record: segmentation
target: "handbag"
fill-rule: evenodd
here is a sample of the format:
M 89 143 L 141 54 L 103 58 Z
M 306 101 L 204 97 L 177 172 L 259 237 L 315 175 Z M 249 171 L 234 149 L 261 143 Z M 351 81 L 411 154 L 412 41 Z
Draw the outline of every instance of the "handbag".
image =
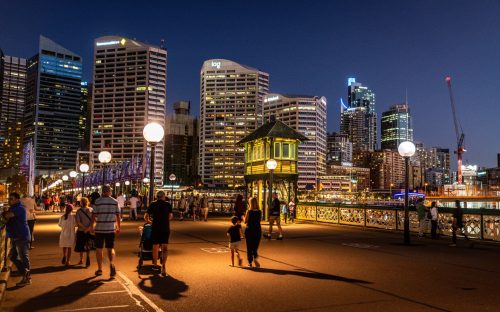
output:
M 85 233 L 87 234 L 86 238 L 86 243 L 85 245 L 87 250 L 96 250 L 95 241 L 95 235 L 94 235 L 90 233 Z M 84 212 L 80 210 L 83 215 L 84 215 L 92 222 L 91 218 Z

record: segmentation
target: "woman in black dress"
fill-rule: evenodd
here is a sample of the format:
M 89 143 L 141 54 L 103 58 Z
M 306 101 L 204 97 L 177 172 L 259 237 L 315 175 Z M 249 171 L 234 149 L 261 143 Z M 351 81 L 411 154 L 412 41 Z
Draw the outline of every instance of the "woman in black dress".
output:
M 262 213 L 259 208 L 257 198 L 253 197 L 250 201 L 250 210 L 247 210 L 245 217 L 245 225 L 246 223 L 245 235 L 247 248 L 248 264 L 249 267 L 252 267 L 252 262 L 255 262 L 255 267 L 260 267 L 260 263 L 257 261 L 258 253 L 258 249 L 262 233 L 261 230 L 261 223 Z

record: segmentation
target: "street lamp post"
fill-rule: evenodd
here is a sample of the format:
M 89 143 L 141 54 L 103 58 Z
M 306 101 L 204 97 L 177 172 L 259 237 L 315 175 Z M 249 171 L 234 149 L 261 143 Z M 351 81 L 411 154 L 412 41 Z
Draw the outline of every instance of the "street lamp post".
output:
M 276 160 L 272 159 L 268 159 L 266 163 L 266 166 L 269 171 L 270 175 L 269 192 L 269 197 L 267 213 L 270 210 L 272 203 L 273 179 L 273 173 L 277 166 L 277 164 Z
M 156 144 L 160 142 L 163 138 L 164 134 L 164 129 L 159 123 L 151 122 L 144 127 L 143 131 L 143 135 L 146 140 L 151 146 L 150 161 L 150 172 L 149 176 L 150 180 L 149 199 L 148 203 L 151 204 L 153 200 L 154 195 L 154 189 L 155 179 L 154 175 L 155 157 L 155 152 Z
M 110 162 L 112 157 L 110 152 L 106 151 L 101 151 L 98 156 L 99 161 L 102 165 L 102 185 L 103 187 L 106 183 L 105 178 L 105 172 L 106 164 Z
M 63 180 L 62 185 L 62 190 L 63 194 L 65 191 L 65 187 L 64 189 L 65 185 L 65 182 L 68 181 L 69 177 L 67 175 L 63 175 L 62 178 L 62 182 Z
M 409 217 L 409 194 L 408 196 L 409 190 L 409 161 L 410 157 L 414 155 L 415 151 L 415 146 L 412 142 L 408 141 L 403 141 L 398 147 L 398 151 L 401 156 L 405 158 L 405 195 L 404 218 L 404 244 L 409 246 L 410 242 Z
M 174 195 L 173 191 L 174 183 L 176 179 L 176 175 L 173 173 L 169 175 L 169 179 L 171 184 L 171 202 L 173 205 L 173 199 Z
M 84 196 L 85 192 L 84 190 L 85 186 L 85 172 L 86 174 L 89 170 L 90 169 L 88 164 L 84 163 L 82 163 L 79 167 L 79 169 L 82 174 L 82 197 Z
M 124 194 L 125 193 L 127 193 L 130 183 L 131 182 L 127 180 L 127 181 L 124 182 L 125 186 Z

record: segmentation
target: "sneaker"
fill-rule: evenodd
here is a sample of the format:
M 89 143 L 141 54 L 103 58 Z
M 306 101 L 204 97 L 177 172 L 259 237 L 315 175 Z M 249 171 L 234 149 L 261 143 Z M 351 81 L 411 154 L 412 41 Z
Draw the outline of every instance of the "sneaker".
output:
M 97 276 L 101 276 L 103 274 L 102 271 L 103 270 L 97 269 L 99 270 L 95 271 L 95 275 Z
M 113 263 L 112 265 L 111 263 L 110 268 L 110 276 L 113 277 L 116 275 L 116 269 Z
M 271 238 L 271 234 L 267 233 L 263 235 L 265 236 L 263 237 L 270 239 Z
M 27 275 L 25 276 L 24 276 L 22 280 L 15 285 L 18 287 L 23 287 L 27 285 L 30 285 L 31 283 L 31 277 Z
M 248 266 L 250 268 L 252 268 L 252 263 L 249 263 Z
M 279 240 L 283 240 L 283 235 L 279 235 L 277 239 Z

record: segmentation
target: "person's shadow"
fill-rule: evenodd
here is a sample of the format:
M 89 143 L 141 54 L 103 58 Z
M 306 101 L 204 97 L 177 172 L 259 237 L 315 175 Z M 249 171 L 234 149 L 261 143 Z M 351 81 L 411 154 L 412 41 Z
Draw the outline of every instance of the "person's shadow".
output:
M 279 275 L 293 275 L 308 278 L 320 279 L 325 280 L 333 280 L 343 282 L 358 284 L 371 284 L 371 282 L 363 280 L 349 278 L 335 275 L 318 272 L 312 271 L 305 271 L 295 270 L 297 271 L 266 268 L 247 268 L 243 267 L 242 269 L 256 272 L 265 273 L 269 273 Z
M 160 275 L 156 274 L 145 278 L 140 277 L 141 279 L 138 285 L 140 289 L 148 293 L 160 295 L 162 299 L 169 300 L 176 300 L 185 296 L 182 293 L 188 290 L 189 286 L 182 281 L 178 280 L 171 276 L 164 277 Z M 151 281 L 150 282 L 150 286 L 145 285 L 147 280 Z M 146 272 L 140 270 L 144 273 Z
M 101 280 L 91 280 L 95 277 L 91 277 L 74 282 L 66 286 L 60 286 L 38 296 L 31 298 L 19 305 L 15 307 L 15 311 L 23 312 L 28 311 L 33 311 L 35 306 L 37 310 L 42 310 L 54 308 L 72 303 L 94 291 L 99 287 L 104 284 L 105 281 Z

